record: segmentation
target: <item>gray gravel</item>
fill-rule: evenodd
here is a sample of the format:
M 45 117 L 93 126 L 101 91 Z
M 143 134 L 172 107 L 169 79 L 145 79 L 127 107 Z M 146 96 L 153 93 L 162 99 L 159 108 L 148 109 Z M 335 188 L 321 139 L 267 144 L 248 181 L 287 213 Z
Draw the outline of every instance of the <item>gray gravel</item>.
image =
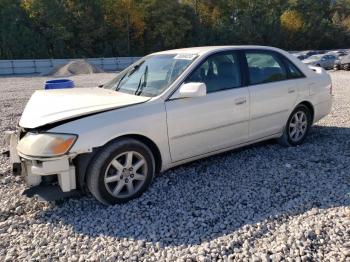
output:
M 272 141 L 202 160 L 173 169 L 159 176 L 148 191 L 141 198 L 124 205 L 105 207 L 90 197 L 66 200 L 55 204 L 44 203 L 21 196 L 24 186 L 22 179 L 10 176 L 8 159 L 0 157 L 0 261 L 30 260 L 95 261 L 270 261 L 350 261 L 350 72 L 333 72 L 332 76 L 334 87 L 335 101 L 332 113 L 314 127 L 304 145 L 296 148 L 283 148 Z M 31 93 L 42 86 L 46 78 L 40 77 L 18 77 L 14 78 L 1 78 L 0 85 L 1 120 L 0 131 L 14 128 Z M 112 74 L 96 74 L 96 75 L 72 77 L 79 86 L 95 86 L 112 78 Z M 5 149 L 1 143 L 0 151 Z

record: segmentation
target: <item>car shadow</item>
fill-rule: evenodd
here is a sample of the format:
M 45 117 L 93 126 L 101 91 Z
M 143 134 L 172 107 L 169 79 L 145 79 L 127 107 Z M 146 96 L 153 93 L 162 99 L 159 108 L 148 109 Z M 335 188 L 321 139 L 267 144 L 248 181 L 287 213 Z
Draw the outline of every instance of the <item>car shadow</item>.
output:
M 48 223 L 61 227 L 71 227 L 74 232 L 94 237 L 103 236 L 141 240 L 167 246 L 177 246 L 191 244 L 199 244 L 234 232 L 245 226 L 304 213 L 314 208 L 321 209 L 344 206 L 350 206 L 350 177 L 349 173 L 350 153 L 350 128 L 315 126 L 302 146 L 291 148 L 281 147 L 273 141 L 261 143 L 201 160 L 175 168 L 159 175 L 150 188 L 142 197 L 126 204 L 107 207 L 100 204 L 91 197 L 66 200 L 38 214 L 37 219 L 43 223 Z M 256 232 L 257 236 L 262 236 L 267 228 L 263 226 Z

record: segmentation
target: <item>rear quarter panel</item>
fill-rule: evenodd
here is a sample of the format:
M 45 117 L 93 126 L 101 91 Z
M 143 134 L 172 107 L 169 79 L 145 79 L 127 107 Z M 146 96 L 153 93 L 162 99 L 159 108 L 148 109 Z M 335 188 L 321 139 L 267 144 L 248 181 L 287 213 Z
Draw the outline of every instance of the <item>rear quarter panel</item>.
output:
M 330 93 L 331 83 L 332 85 L 330 76 L 323 68 L 317 67 L 313 67 L 311 68 L 303 63 L 298 59 L 294 56 L 283 50 L 276 49 L 290 60 L 302 71 L 306 78 L 295 79 L 295 84 L 298 88 L 298 94 L 295 105 L 291 110 L 292 111 L 296 106 L 302 102 L 306 101 L 311 103 L 314 109 L 314 123 L 319 120 L 330 112 L 332 104 L 332 96 Z
M 315 76 L 310 77 L 309 92 L 309 101 L 313 104 L 315 113 L 314 114 L 314 123 L 318 121 L 322 118 L 330 113 L 332 105 L 332 96 L 330 91 L 332 84 L 331 79 L 329 75 L 323 68 L 321 73 L 315 73 Z
M 328 73 L 323 69 L 318 67 L 313 70 L 311 69 L 306 78 L 304 83 L 299 85 L 299 90 L 298 103 L 305 101 L 309 102 L 313 105 L 314 111 L 314 123 L 321 119 L 321 118 L 325 116 L 330 112 L 332 104 L 332 96 L 330 91 L 332 83 L 331 84 L 331 79 Z

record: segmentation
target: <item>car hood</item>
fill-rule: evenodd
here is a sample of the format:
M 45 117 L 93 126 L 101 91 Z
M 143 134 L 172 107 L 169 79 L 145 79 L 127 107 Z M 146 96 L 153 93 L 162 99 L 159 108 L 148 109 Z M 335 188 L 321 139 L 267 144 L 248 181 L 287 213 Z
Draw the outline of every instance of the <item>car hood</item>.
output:
M 40 90 L 35 92 L 30 99 L 25 108 L 19 123 L 20 126 L 26 128 L 35 128 L 60 121 L 103 111 L 119 108 L 148 101 L 151 98 L 132 95 L 101 88 L 73 88 L 71 89 L 47 90 Z

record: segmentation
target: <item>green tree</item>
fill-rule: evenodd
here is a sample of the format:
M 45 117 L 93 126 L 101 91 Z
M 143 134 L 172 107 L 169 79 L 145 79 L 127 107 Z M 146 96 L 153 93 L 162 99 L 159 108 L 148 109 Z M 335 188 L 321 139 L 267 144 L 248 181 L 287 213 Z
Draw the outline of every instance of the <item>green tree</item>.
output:
M 144 41 L 145 51 L 148 52 L 186 46 L 192 45 L 192 18 L 194 14 L 191 9 L 184 5 L 183 5 L 176 1 L 170 0 L 145 0 L 141 2 L 141 6 L 144 11 L 145 24 Z
M 48 58 L 119 56 L 139 56 L 155 51 L 189 46 L 235 44 L 255 44 L 270 45 L 290 49 L 326 49 L 350 46 L 350 0 L 201 0 L 11 0 L 0 0 L 0 58 Z
M 31 20 L 20 6 L 21 2 L 20 0 L 0 0 L 0 58 L 5 59 L 12 59 L 31 58 L 39 56 L 43 57 L 47 57 L 47 51 L 45 45 L 45 40 L 39 35 L 37 33 L 33 27 Z
M 143 49 L 143 36 L 145 28 L 144 15 L 139 5 L 133 0 L 121 0 L 117 1 L 113 0 L 103 0 L 103 9 L 105 14 L 105 18 L 109 31 L 110 37 L 117 54 L 126 55 L 130 55 L 135 54 L 142 53 Z
M 68 52 L 66 45 L 72 39 L 73 35 L 67 28 L 67 18 L 65 10 L 64 2 L 57 0 L 48 1 L 42 0 L 23 0 L 21 4 L 22 9 L 25 11 L 31 22 L 31 25 L 37 36 L 44 40 L 46 47 L 46 51 L 50 57 L 63 57 L 75 55 Z

